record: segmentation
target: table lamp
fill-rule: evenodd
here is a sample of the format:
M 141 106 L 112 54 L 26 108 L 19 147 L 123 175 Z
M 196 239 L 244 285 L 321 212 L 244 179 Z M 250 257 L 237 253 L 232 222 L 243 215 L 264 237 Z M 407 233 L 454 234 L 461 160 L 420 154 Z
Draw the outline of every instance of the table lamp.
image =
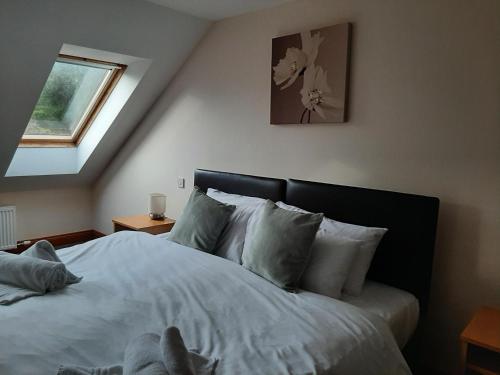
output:
M 164 194 L 158 193 L 151 193 L 150 195 L 149 208 L 149 215 L 151 219 L 156 220 L 163 220 L 165 217 L 166 201 L 166 197 Z

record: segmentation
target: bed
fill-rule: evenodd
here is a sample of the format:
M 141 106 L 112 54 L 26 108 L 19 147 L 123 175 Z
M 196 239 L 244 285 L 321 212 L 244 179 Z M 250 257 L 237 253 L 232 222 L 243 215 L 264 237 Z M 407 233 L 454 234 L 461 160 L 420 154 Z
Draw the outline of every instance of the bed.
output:
M 437 216 L 438 200 L 434 198 L 294 180 L 284 180 L 212 171 L 196 170 L 194 183 L 204 191 L 210 187 L 233 193 L 285 201 L 312 211 L 321 211 L 331 218 L 359 224 L 384 226 L 390 229 L 378 249 L 369 274 L 371 280 L 357 299 L 337 300 L 310 292 L 288 293 L 238 265 L 225 259 L 176 244 L 164 237 L 134 232 L 122 232 L 59 251 L 59 256 L 72 272 L 84 277 L 84 281 L 53 293 L 20 302 L 0 309 L 0 374 L 54 374 L 59 364 L 74 364 L 86 366 L 103 366 L 121 362 L 125 345 L 130 339 L 144 332 L 158 332 L 167 325 L 178 325 L 188 346 L 197 349 L 204 355 L 220 358 L 215 374 L 410 374 L 409 369 L 400 349 L 410 338 L 420 316 L 425 314 L 429 288 Z M 373 301 L 387 301 L 376 306 Z

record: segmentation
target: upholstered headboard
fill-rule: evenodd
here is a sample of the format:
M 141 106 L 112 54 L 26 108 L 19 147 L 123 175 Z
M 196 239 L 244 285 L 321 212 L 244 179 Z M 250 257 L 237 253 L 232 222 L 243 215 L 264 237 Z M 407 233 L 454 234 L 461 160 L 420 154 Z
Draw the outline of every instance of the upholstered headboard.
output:
M 389 228 L 377 249 L 368 274 L 369 279 L 409 291 L 419 299 L 422 312 L 427 307 L 431 276 L 439 202 L 437 198 L 379 190 L 295 180 L 287 180 L 286 202 L 312 212 L 322 212 L 328 217 L 338 221 L 365 226 Z
M 378 247 L 367 278 L 411 292 L 419 299 L 421 311 L 425 313 L 428 303 L 439 203 L 438 198 L 371 189 L 296 180 L 286 180 L 196 169 L 194 179 L 194 184 L 205 191 L 210 187 L 230 193 L 262 197 L 276 201 L 280 200 L 313 212 L 323 212 L 327 217 L 340 221 L 359 225 L 384 227 L 389 229 Z

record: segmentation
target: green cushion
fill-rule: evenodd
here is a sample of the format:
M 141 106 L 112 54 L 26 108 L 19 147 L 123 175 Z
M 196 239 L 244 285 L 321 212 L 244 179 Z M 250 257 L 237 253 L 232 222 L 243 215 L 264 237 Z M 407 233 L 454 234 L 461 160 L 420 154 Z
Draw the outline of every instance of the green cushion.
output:
M 309 260 L 311 249 L 316 233 L 323 218 L 323 214 L 308 214 L 289 211 L 280 208 L 270 201 L 265 204 L 248 225 L 242 257 L 244 267 L 270 281 L 281 288 L 294 292 Z
M 235 208 L 235 206 L 226 205 L 208 196 L 197 187 L 195 187 L 192 192 L 182 214 L 175 224 L 169 235 L 169 240 L 179 243 L 179 244 L 211 253 L 214 251 L 217 241 Z

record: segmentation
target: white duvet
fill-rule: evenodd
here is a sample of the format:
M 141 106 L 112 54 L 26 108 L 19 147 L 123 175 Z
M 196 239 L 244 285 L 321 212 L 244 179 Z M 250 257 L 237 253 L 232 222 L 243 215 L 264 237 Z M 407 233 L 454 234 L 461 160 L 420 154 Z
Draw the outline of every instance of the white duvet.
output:
M 332 374 L 373 375 L 410 374 L 409 370 L 387 325 L 379 318 L 347 303 L 308 292 L 293 294 L 284 291 L 233 262 L 173 243 L 163 238 L 137 232 L 122 232 L 57 252 L 71 272 L 84 277 L 81 283 L 69 286 L 60 291 L 18 302 L 10 306 L 0 306 L 0 375 L 34 375 L 55 374 L 59 364 L 73 364 L 87 366 L 104 366 L 121 362 L 125 346 L 130 339 L 146 332 L 161 332 L 164 327 L 174 325 L 179 328 L 188 347 L 198 349 L 203 355 L 221 358 L 215 374 Z

